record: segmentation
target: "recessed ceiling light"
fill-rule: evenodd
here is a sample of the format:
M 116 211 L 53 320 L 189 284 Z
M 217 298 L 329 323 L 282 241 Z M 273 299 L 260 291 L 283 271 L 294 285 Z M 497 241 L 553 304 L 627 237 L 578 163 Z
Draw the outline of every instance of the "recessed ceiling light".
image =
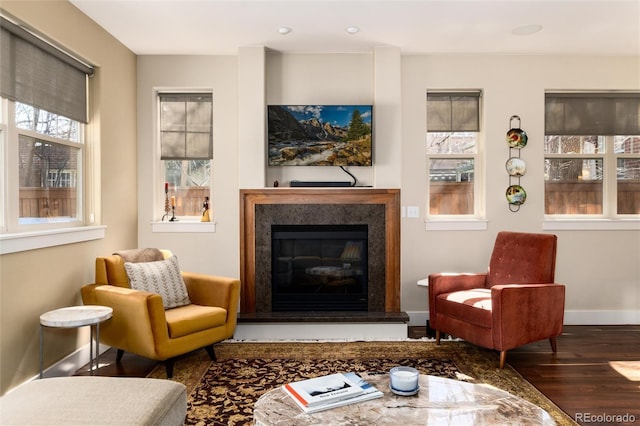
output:
M 350 34 L 355 34 L 359 32 L 360 31 L 359 27 L 355 26 L 350 26 L 345 28 L 345 31 Z
M 280 27 L 278 30 L 279 33 L 283 35 L 290 34 L 288 33 L 292 32 L 292 29 L 288 27 Z
M 530 35 L 538 32 L 542 30 L 542 25 L 536 24 L 528 24 L 530 25 L 525 25 L 517 27 L 512 30 L 512 34 L 517 35 Z

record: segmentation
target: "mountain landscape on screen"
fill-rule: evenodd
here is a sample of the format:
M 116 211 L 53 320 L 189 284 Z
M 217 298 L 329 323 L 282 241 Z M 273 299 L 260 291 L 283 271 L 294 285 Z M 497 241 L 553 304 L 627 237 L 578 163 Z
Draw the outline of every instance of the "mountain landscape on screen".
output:
M 271 105 L 267 107 L 268 145 L 268 166 L 288 166 L 292 165 L 313 166 L 372 166 L 372 105 Z

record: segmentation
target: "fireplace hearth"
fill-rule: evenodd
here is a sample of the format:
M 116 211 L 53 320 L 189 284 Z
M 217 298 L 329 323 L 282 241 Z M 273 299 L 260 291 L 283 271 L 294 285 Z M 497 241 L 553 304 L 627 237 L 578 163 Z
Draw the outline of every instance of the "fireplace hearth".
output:
M 271 225 L 272 312 L 309 311 L 368 311 L 368 225 L 329 225 Z

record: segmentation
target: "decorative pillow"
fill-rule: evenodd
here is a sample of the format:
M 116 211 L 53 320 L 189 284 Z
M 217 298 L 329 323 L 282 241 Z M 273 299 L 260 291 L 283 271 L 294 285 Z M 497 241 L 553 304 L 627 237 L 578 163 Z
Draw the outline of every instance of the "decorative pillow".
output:
M 162 298 L 164 307 L 166 309 L 187 305 L 191 303 L 187 291 L 186 286 L 182 278 L 176 255 L 165 260 L 159 261 L 136 263 L 125 262 L 124 264 L 130 283 L 132 289 L 150 292 L 160 294 Z

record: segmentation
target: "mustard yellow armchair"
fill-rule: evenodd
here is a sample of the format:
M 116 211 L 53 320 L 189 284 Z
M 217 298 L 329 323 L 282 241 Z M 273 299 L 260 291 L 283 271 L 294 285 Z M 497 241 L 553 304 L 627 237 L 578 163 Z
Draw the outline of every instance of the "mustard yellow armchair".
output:
M 120 362 L 125 351 L 151 359 L 164 361 L 168 377 L 172 377 L 175 357 L 204 347 L 213 361 L 215 358 L 213 344 L 232 337 L 236 327 L 240 288 L 240 283 L 238 279 L 187 272 L 180 272 L 188 294 L 188 303 L 182 306 L 166 309 L 161 294 L 131 289 L 124 258 L 139 250 L 127 250 L 128 255 L 114 255 L 96 258 L 96 283 L 82 286 L 81 293 L 84 304 L 101 305 L 113 308 L 113 318 L 100 326 L 100 341 L 104 344 L 118 349 L 116 361 Z M 155 251 L 160 254 L 160 260 L 171 258 L 172 254 L 167 250 Z

